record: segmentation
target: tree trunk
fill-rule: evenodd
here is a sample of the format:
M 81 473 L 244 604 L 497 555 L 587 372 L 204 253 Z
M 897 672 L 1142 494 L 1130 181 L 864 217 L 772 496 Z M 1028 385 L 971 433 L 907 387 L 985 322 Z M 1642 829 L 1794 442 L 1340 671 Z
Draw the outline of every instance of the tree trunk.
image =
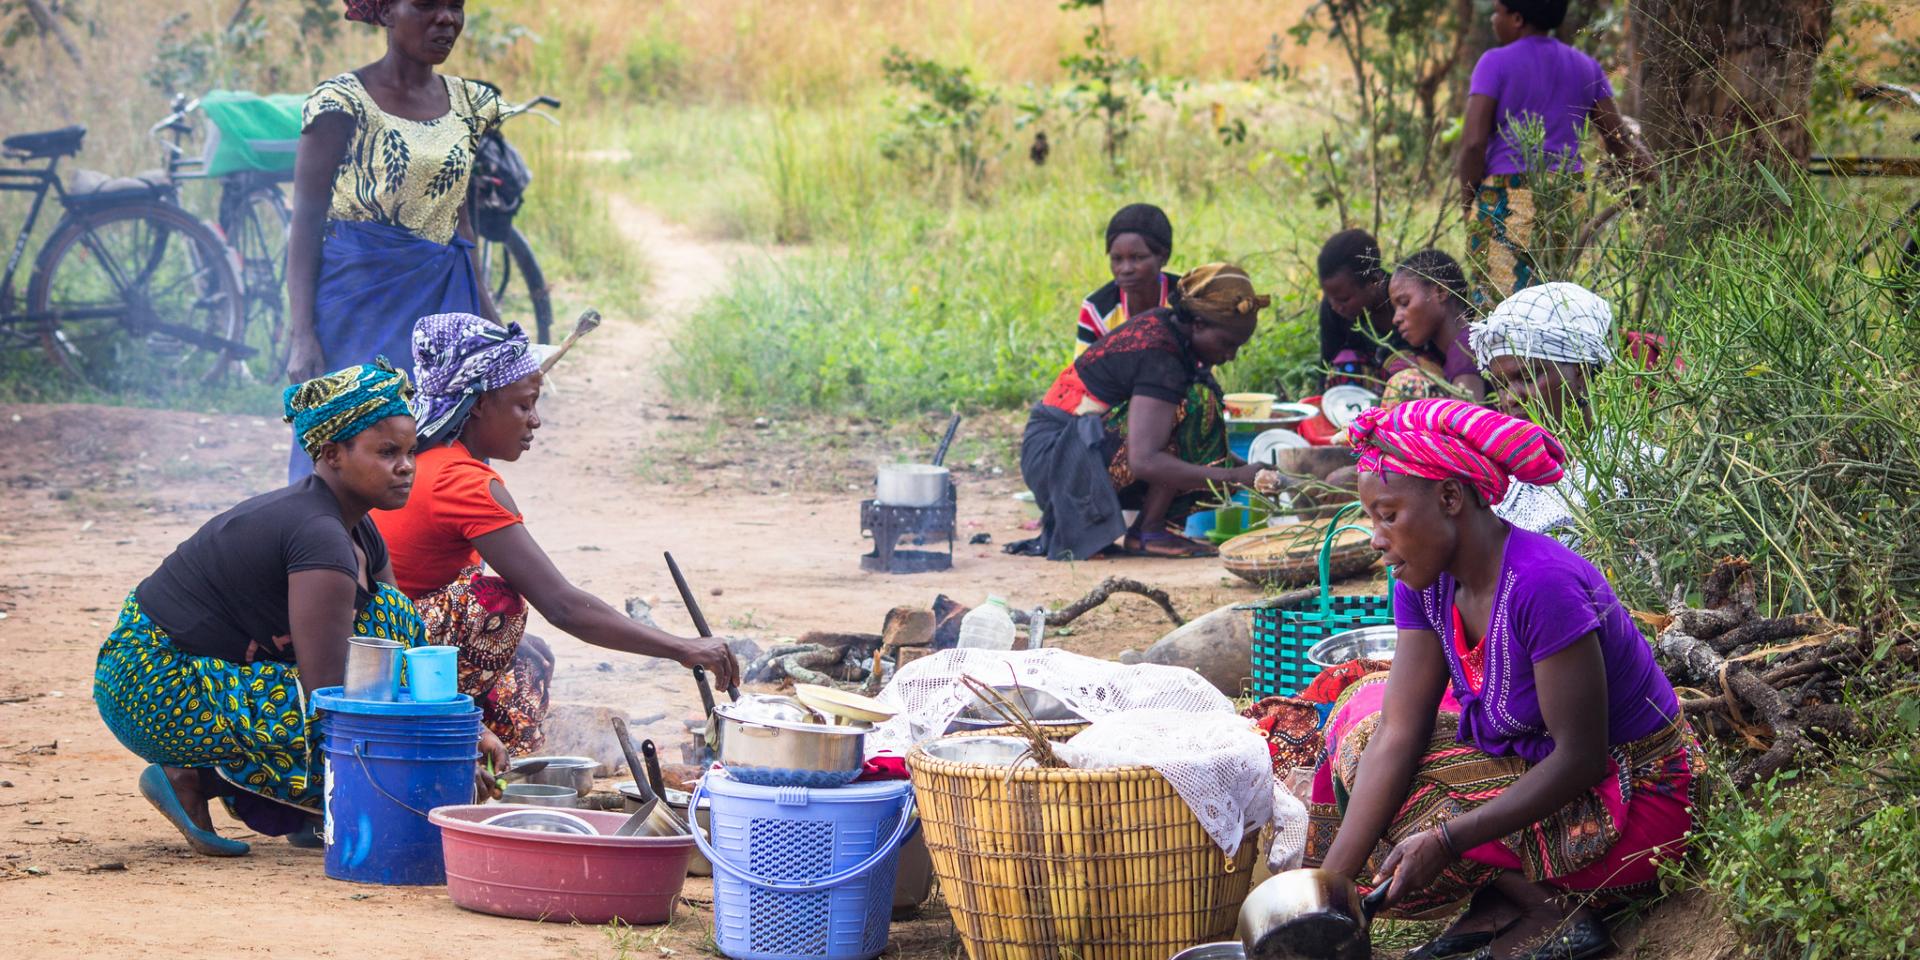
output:
M 1637 0 L 1630 23 L 1640 115 L 1648 144 L 1662 156 L 1681 156 L 1706 144 L 1726 142 L 1739 159 L 1804 162 L 1811 149 L 1805 120 L 1816 63 L 1830 35 L 1835 0 Z

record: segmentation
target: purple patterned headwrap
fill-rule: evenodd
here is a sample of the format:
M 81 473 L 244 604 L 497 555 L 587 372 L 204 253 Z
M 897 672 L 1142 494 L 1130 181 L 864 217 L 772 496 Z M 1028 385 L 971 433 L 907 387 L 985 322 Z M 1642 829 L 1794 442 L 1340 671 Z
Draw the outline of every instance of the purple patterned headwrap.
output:
M 530 353 L 528 337 L 516 322 L 503 328 L 479 316 L 460 312 L 427 316 L 417 320 L 411 340 L 418 391 L 412 403 L 422 449 L 457 436 L 479 394 L 504 387 L 539 371 L 539 361 Z

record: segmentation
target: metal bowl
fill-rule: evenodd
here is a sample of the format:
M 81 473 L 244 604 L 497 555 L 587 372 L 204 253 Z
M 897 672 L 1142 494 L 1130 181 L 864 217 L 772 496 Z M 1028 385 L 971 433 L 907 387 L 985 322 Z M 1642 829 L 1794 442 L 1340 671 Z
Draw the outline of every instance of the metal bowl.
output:
M 998 766 L 1032 765 L 1032 760 L 1023 758 L 1030 748 L 1028 741 L 1013 737 L 987 735 L 980 736 L 944 737 L 922 745 L 920 749 L 929 756 L 957 763 Z
M 503 803 L 556 807 L 579 807 L 580 795 L 570 786 L 528 783 L 510 783 L 503 790 L 501 799 Z
M 599 764 L 596 758 L 573 756 L 527 757 L 514 760 L 510 766 L 507 775 L 509 779 L 518 779 L 525 783 L 569 787 L 579 796 L 584 797 L 593 790 L 593 775 Z M 524 774 L 519 772 L 540 761 L 545 761 L 545 766 L 535 772 Z
M 587 821 L 578 816 L 560 811 L 536 810 L 513 810 L 497 814 L 479 822 L 485 825 L 549 833 L 592 836 L 598 833 Z
M 1398 628 L 1391 625 L 1379 625 L 1349 630 L 1334 635 L 1309 648 L 1308 658 L 1311 662 L 1324 668 L 1331 667 L 1357 659 L 1393 660 Z

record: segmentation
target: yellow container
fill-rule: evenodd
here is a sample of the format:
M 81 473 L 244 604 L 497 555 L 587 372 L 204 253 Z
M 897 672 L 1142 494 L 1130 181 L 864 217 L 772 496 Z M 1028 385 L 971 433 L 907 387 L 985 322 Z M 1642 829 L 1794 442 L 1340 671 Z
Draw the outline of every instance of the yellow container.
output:
M 1270 418 L 1274 404 L 1278 401 L 1277 395 L 1268 393 L 1233 393 L 1224 395 L 1223 402 L 1230 417 L 1237 419 L 1265 419 Z

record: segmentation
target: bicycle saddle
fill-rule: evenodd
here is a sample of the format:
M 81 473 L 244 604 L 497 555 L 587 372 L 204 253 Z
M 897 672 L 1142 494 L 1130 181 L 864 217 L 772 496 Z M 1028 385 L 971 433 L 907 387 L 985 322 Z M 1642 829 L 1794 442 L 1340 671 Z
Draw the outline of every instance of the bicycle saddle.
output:
M 56 130 L 13 135 L 0 142 L 0 146 L 9 151 L 24 154 L 27 159 L 37 159 L 72 156 L 78 154 L 87 131 L 84 126 L 75 125 Z

